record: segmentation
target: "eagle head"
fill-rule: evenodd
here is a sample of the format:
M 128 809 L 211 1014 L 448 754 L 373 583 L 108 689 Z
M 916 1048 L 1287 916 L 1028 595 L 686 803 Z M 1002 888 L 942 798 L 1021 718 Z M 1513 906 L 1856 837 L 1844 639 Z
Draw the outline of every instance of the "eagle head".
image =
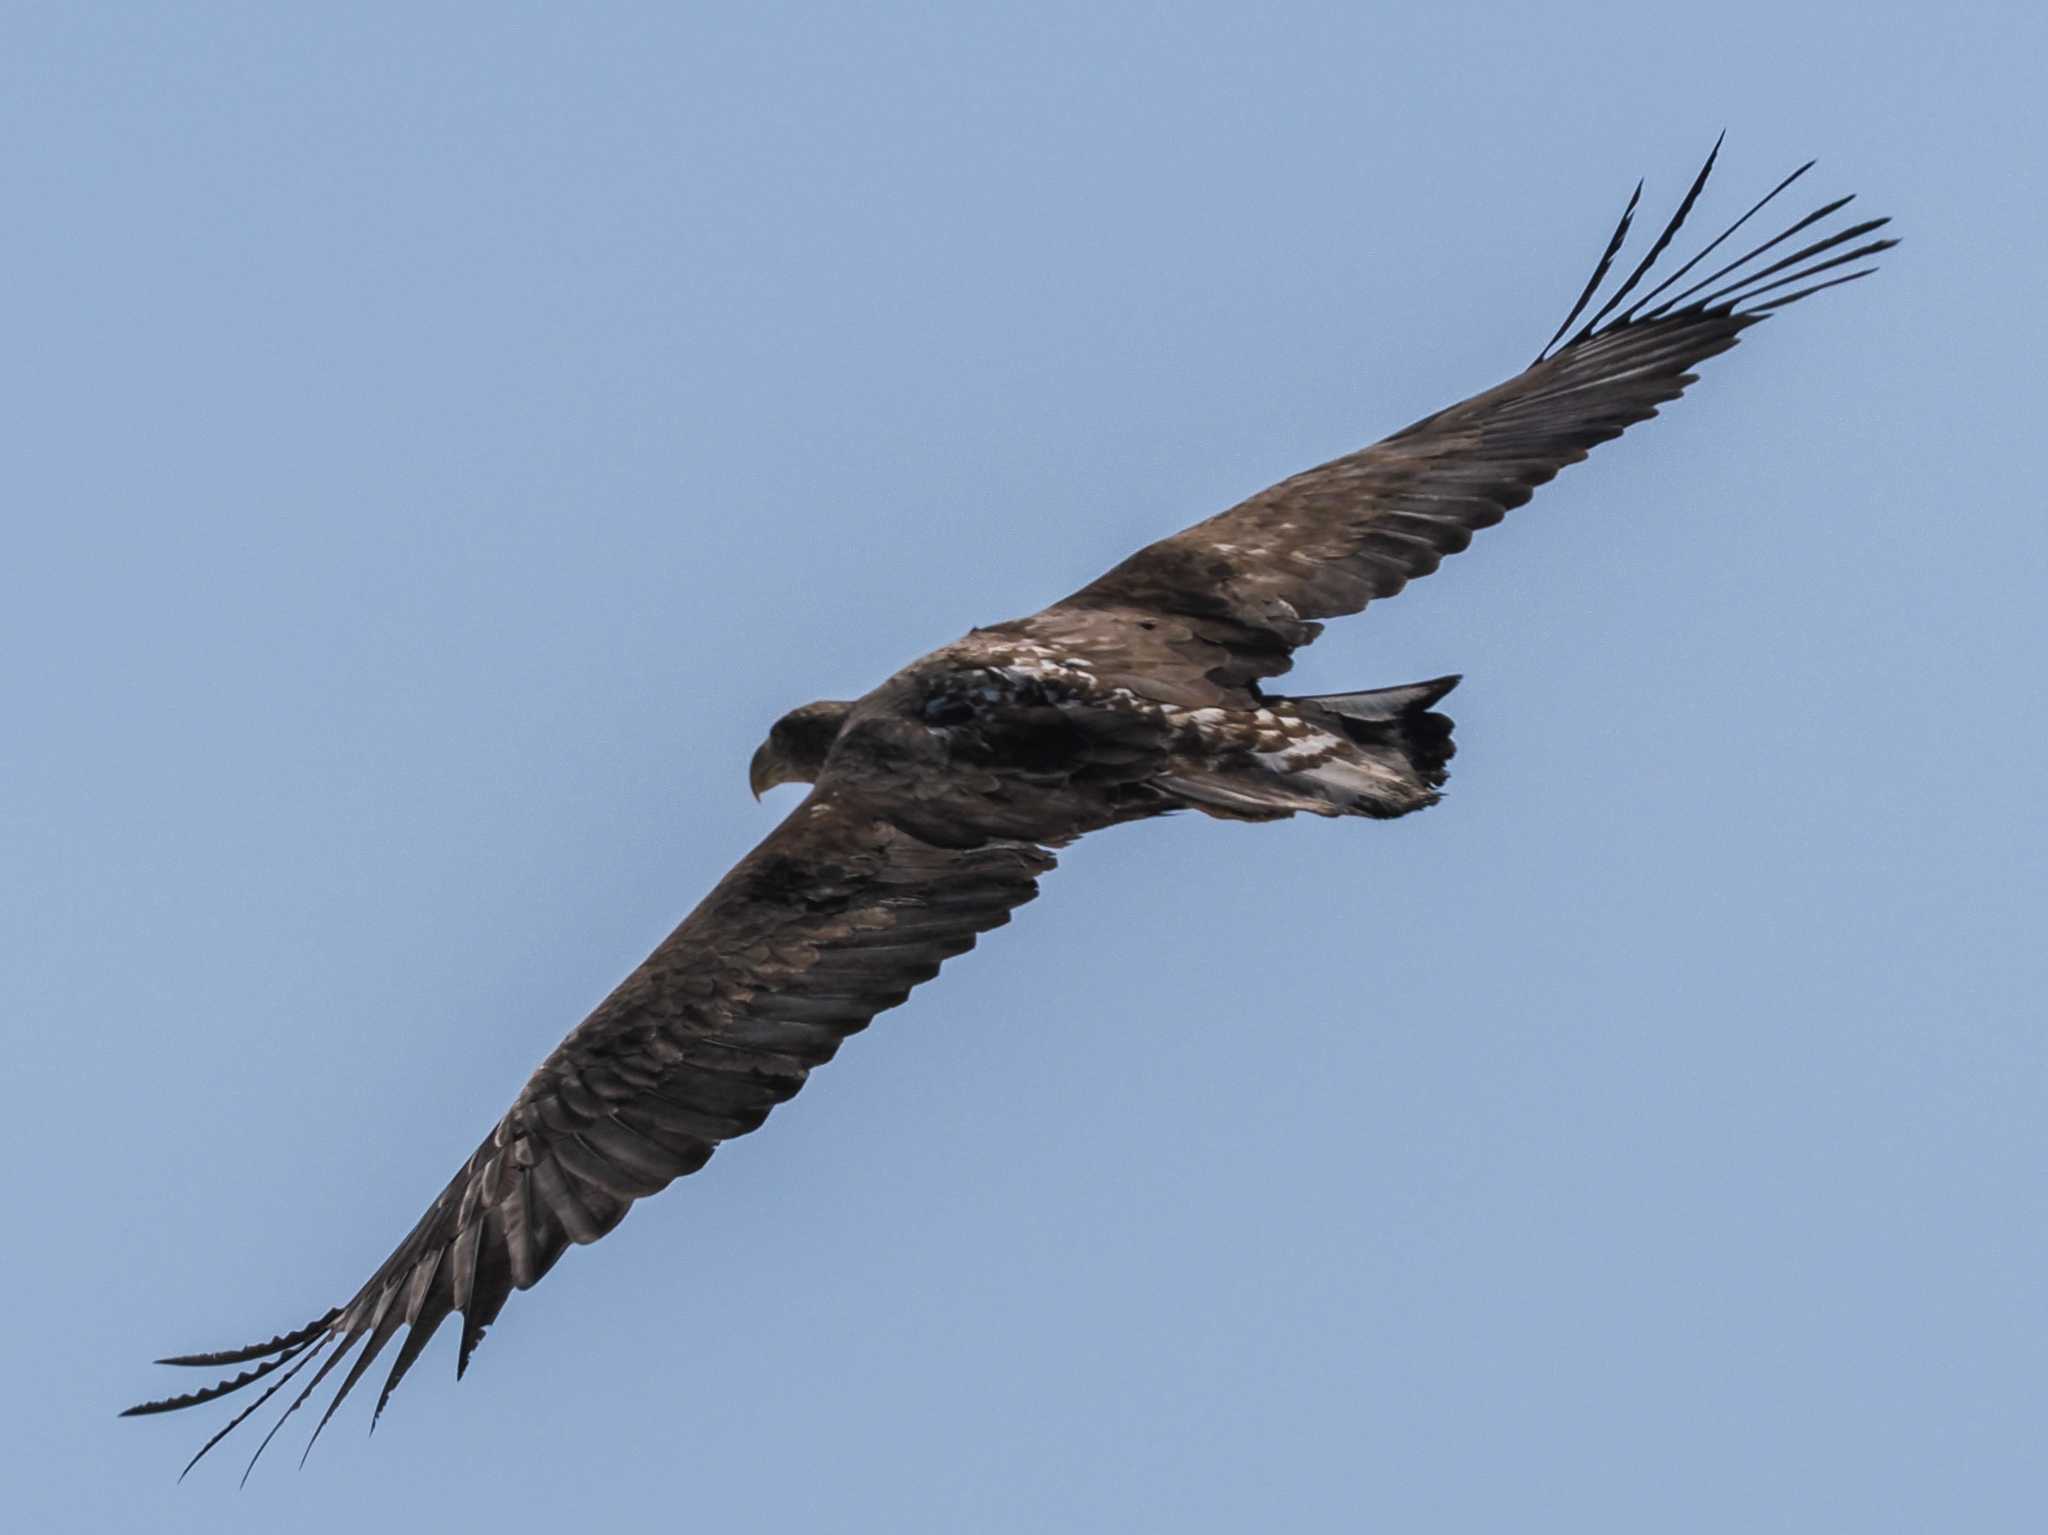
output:
M 775 722 L 767 738 L 753 756 L 750 766 L 750 787 L 757 800 L 769 788 L 786 783 L 815 783 L 823 768 L 825 760 L 853 705 L 848 701 L 823 700 L 794 709 Z

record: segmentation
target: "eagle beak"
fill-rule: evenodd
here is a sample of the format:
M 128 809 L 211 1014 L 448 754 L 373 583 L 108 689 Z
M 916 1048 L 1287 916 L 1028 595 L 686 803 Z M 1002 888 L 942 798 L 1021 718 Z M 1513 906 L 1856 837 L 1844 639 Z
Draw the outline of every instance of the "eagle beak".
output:
M 752 757 L 749 772 L 749 783 L 754 797 L 758 802 L 767 789 L 774 787 L 786 780 L 778 772 L 780 764 L 772 752 L 770 744 L 764 742 Z

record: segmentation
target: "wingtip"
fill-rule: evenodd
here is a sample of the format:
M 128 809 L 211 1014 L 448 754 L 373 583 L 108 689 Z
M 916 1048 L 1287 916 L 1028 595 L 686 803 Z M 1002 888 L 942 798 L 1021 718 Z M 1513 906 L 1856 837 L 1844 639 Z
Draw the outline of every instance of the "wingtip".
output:
M 1758 269 L 1751 266 L 1764 254 L 1854 202 L 1854 193 L 1834 199 L 1678 292 L 1663 297 L 1707 257 L 1818 163 L 1817 156 L 1801 164 L 1709 243 L 1625 309 L 1614 312 L 1639 279 L 1646 276 L 1688 212 L 1727 135 L 1724 129 L 1677 214 L 1640 264 L 1564 348 L 1620 328 L 1670 318 L 1702 318 L 1746 327 L 1788 302 L 1839 284 L 1839 280 L 1801 288 L 1798 293 L 1759 304 L 1756 300 L 1863 257 L 1889 249 L 1896 241 L 1878 241 L 1823 262 L 1814 259 L 1891 222 L 1887 217 L 1856 223 Z M 1556 339 L 1538 359 L 1552 354 Z M 1601 321 L 1615 315 L 1603 330 Z

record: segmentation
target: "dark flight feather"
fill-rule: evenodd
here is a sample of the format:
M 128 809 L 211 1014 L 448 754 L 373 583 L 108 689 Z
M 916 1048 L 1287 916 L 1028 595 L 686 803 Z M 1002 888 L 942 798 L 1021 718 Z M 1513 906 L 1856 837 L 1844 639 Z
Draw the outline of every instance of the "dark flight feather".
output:
M 211 1368 L 250 1361 L 291 1349 L 318 1336 L 339 1312 L 340 1308 L 332 1308 L 323 1316 L 295 1331 L 279 1335 L 264 1343 L 233 1350 L 164 1357 L 155 1362 L 164 1365 Z
M 1790 295 L 1759 305 L 1745 312 L 1749 314 L 1763 314 L 1790 305 L 1816 293 L 1873 275 L 1878 269 L 1872 266 L 1800 290 Z
M 1586 339 L 1597 329 L 1601 321 L 1614 311 L 1650 270 L 1677 234 L 1691 212 L 1706 184 L 1725 139 L 1724 130 L 1669 221 L 1639 263 L 1587 323 L 1577 339 Z
M 143 1416 L 178 1410 L 224 1397 L 266 1377 L 298 1355 L 308 1345 L 309 1339 L 286 1349 L 275 1357 L 235 1376 L 198 1390 L 131 1406 L 122 1412 L 120 1416 Z
M 1745 225 L 1760 211 L 1813 168 L 1817 161 L 1809 160 L 1789 174 L 1754 204 L 1739 218 L 1712 241 L 1661 281 L 1619 317 L 1621 323 L 1635 318 L 1644 307 L 1684 276 Z
M 1645 310 L 1639 318 L 1646 322 L 1658 318 L 1775 247 L 1788 239 L 1837 212 L 1855 199 L 1853 193 L 1817 208 L 1772 238 L 1757 245 L 1652 309 Z M 1710 300 L 1700 298 L 1694 307 L 1703 306 Z
M 178 1478 L 181 1482 L 204 1456 L 227 1437 L 233 1430 L 263 1406 L 307 1364 L 317 1357 L 327 1345 L 327 1340 L 323 1338 L 313 1342 L 297 1359 L 285 1373 L 239 1411 L 219 1430 L 202 1444 L 181 1470 Z
M 1813 243 L 1716 291 L 1700 301 L 1704 306 L 1722 302 L 1737 303 L 1761 280 L 1889 223 L 1889 218 L 1878 218 L 1852 226 Z M 1878 241 L 1824 265 L 1834 265 L 1891 247 L 1892 241 Z M 1799 281 L 1800 277 L 1796 275 L 1786 281 Z M 1824 269 L 1816 266 L 1813 271 Z
M 1625 241 L 1645 185 L 1644 181 L 1639 181 L 1629 199 L 1623 213 L 1606 245 L 1591 277 L 1557 330 L 1538 354 L 1539 362 L 1567 332 L 1600 287 Z

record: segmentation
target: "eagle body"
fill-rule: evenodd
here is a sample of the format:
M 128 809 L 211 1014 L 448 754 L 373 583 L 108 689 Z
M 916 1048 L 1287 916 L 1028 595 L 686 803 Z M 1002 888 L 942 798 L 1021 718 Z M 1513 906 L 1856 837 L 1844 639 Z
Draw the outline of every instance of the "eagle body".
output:
M 165 1364 L 247 1368 L 211 1386 L 129 1409 L 145 1415 L 194 1406 L 268 1379 L 265 1389 L 200 1448 L 200 1456 L 315 1361 L 278 1424 L 349 1360 L 313 1435 L 395 1341 L 372 1421 L 444 1321 L 461 1317 L 458 1375 L 511 1294 L 537 1283 L 568 1248 L 604 1237 L 635 1203 L 705 1165 L 719 1144 L 756 1128 L 851 1036 L 1032 899 L 1058 848 L 1094 830 L 1183 810 L 1254 822 L 1296 815 L 1390 818 L 1436 803 L 1451 753 L 1451 722 L 1433 711 L 1457 677 L 1354 693 L 1290 698 L 1267 689 L 1324 626 L 1428 574 L 1562 470 L 1684 392 L 1696 368 L 1780 308 L 1871 270 L 1837 271 L 1896 243 L 1858 240 L 1886 221 L 1857 223 L 1796 245 L 1796 237 L 1845 205 L 1840 198 L 1715 267 L 1707 260 L 1812 165 L 1794 172 L 1705 247 L 1640 293 L 1703 191 L 1713 154 L 1645 255 L 1583 323 L 1630 231 L 1640 185 L 1572 310 L 1534 363 L 1510 379 L 1365 448 L 1299 474 L 1143 550 L 1044 611 L 975 630 L 913 662 L 858 699 L 813 702 L 778 719 L 750 764 L 755 795 L 782 782 L 811 785 L 801 802 L 547 1058 L 412 1229 L 351 1297 L 300 1328 L 243 1348 L 173 1357 Z
M 1397 816 L 1436 802 L 1450 753 L 1450 721 L 1428 710 L 1458 679 L 1321 698 L 1268 697 L 1253 679 L 1229 680 L 1236 658 L 1193 624 L 1127 610 L 1077 607 L 978 630 L 920 659 L 836 714 L 838 729 L 810 761 L 773 760 L 763 782 L 819 781 L 867 789 L 885 820 L 931 845 L 965 848 L 1002 837 L 1058 847 L 1090 831 L 1186 808 L 1229 819 L 1268 820 L 1295 814 Z

